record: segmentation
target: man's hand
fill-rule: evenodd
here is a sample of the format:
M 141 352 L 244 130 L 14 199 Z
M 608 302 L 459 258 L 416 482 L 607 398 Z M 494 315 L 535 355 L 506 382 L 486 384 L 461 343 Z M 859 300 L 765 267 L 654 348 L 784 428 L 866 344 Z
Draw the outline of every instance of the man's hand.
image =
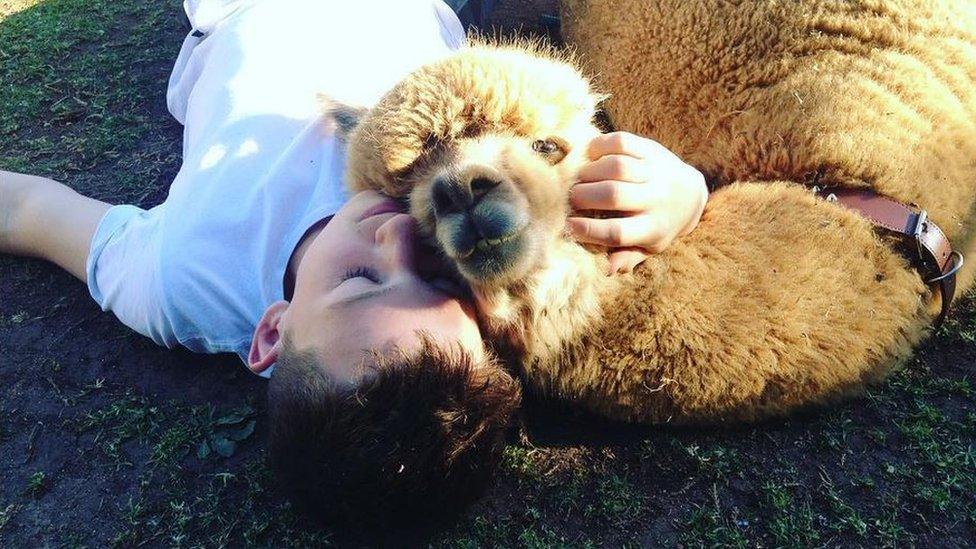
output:
M 612 211 L 616 216 L 611 218 L 569 217 L 567 223 L 569 231 L 578 241 L 610 247 L 610 274 L 631 271 L 651 254 L 662 251 L 677 237 L 689 233 L 698 223 L 707 200 L 708 191 L 702 174 L 655 141 L 625 132 L 616 132 L 599 136 L 590 142 L 587 153 L 590 161 L 579 170 L 579 180 L 570 191 L 570 202 L 574 210 Z

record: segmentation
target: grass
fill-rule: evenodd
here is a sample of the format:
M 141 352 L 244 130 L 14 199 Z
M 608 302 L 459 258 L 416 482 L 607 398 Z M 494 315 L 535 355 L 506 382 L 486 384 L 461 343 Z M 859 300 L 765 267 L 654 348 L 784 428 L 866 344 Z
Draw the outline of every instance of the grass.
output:
M 34 473 L 29 477 L 27 485 L 24 492 L 32 497 L 37 497 L 43 493 L 47 487 L 48 479 L 43 471 L 39 471 Z
M 237 451 L 237 445 L 250 439 L 256 428 L 254 407 L 244 406 L 218 414 L 214 405 L 186 406 L 173 400 L 156 406 L 146 398 L 128 393 L 117 398 L 107 406 L 87 413 L 77 426 L 78 433 L 94 433 L 94 441 L 118 467 L 133 465 L 124 451 L 125 444 L 133 443 L 150 446 L 149 463 L 155 466 L 172 464 L 186 457 L 192 449 L 197 460 L 229 458 Z
M 18 506 L 15 504 L 8 504 L 0 510 L 0 532 L 2 532 L 4 528 L 8 523 L 14 515 L 18 509 Z
M 862 399 L 820 412 L 756 426 L 710 430 L 625 429 L 566 411 L 556 419 L 530 414 L 534 435 L 506 449 L 495 489 L 455 524 L 415 543 L 440 547 L 566 547 L 654 545 L 695 547 L 890 546 L 971 544 L 976 537 L 976 404 L 972 364 L 976 357 L 976 301 L 970 296 L 936 335 L 903 368 Z M 340 546 L 356 535 L 319 528 L 304 521 L 277 492 L 262 453 L 261 390 L 210 364 L 183 367 L 188 358 L 159 350 L 91 308 L 84 293 L 55 270 L 36 262 L 0 258 L 0 356 L 9 361 L 0 368 L 0 462 L 11 478 L 0 487 L 0 546 Z M 50 175 L 96 197 L 148 205 L 159 201 L 179 164 L 180 127 L 166 116 L 161 94 L 184 29 L 177 0 L 0 0 L 0 167 Z M 214 369 L 199 382 L 195 368 Z
M 147 488 L 137 495 L 129 497 L 119 509 L 124 523 L 111 540 L 113 546 L 135 546 L 145 544 L 175 546 L 203 544 L 208 546 L 267 545 L 300 547 L 326 545 L 330 544 L 331 534 L 307 528 L 287 504 L 262 505 L 268 494 L 270 476 L 260 459 L 247 462 L 234 472 L 222 472 L 210 475 L 203 484 L 191 491 L 176 478 L 164 472 L 161 480 L 157 475 L 148 475 L 139 484 Z M 163 497 L 149 496 L 150 488 L 163 480 L 169 485 Z
M 599 483 L 595 494 L 597 501 L 596 505 L 591 507 L 599 517 L 617 526 L 622 526 L 635 519 L 642 510 L 643 500 L 635 487 L 625 478 L 616 475 L 612 475 Z
M 720 499 L 717 485 L 712 485 L 712 499 L 704 504 L 696 505 L 682 525 L 683 529 L 682 541 L 687 545 L 693 547 L 747 547 L 746 534 L 751 524 L 748 520 L 738 518 L 737 510 L 728 508 Z
M 173 2 L 143 3 L 96 0 L 84 2 L 59 0 L 37 1 L 8 1 L 2 9 L 9 14 L 0 25 L 0 165 L 9 170 L 56 175 L 97 197 L 139 203 L 153 190 L 145 187 L 164 170 L 178 163 L 177 153 L 154 126 L 144 106 L 150 101 L 150 92 L 164 80 L 178 43 L 163 47 L 155 41 L 157 28 L 175 14 Z M 108 166 L 114 168 L 112 181 L 86 177 L 86 173 Z M 118 21 L 133 23 L 120 30 Z

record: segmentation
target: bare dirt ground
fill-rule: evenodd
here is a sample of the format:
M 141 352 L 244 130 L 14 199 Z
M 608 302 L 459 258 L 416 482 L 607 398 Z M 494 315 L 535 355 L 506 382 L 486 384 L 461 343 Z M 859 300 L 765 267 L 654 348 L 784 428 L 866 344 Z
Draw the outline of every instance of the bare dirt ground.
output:
M 946 327 L 897 373 L 862 399 L 785 420 L 746 427 L 700 430 L 631 427 L 602 422 L 551 403 L 528 402 L 521 434 L 514 430 L 495 488 L 459 521 L 416 532 L 353 532 L 318 528 L 297 517 L 277 493 L 263 461 L 264 382 L 246 372 L 234 357 L 205 357 L 158 348 L 97 309 L 80 282 L 39 261 L 0 257 L 0 546 L 308 546 L 315 545 L 554 546 L 964 546 L 976 544 L 976 416 L 973 365 L 976 360 L 976 304 L 964 298 Z M 150 206 L 161 201 L 179 165 L 181 127 L 165 112 L 165 81 L 187 28 L 177 0 L 0 0 L 0 168 L 49 175 L 99 199 Z M 502 2 L 494 22 L 538 31 L 540 13 L 554 11 L 552 2 Z

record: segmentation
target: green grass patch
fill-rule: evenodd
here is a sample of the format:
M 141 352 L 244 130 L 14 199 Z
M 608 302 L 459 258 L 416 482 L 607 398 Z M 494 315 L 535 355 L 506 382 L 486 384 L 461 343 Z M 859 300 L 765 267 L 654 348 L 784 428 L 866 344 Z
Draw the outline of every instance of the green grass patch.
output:
M 513 475 L 522 481 L 536 482 L 542 479 L 544 472 L 539 460 L 537 458 L 535 450 L 521 445 L 508 445 L 504 450 L 501 465 L 502 469 Z
M 155 130 L 148 106 L 161 101 L 166 72 L 179 43 L 162 45 L 157 42 L 159 28 L 170 25 L 179 4 L 173 0 L 153 3 L 109 0 L 47 0 L 4 17 L 0 26 L 0 168 L 52 176 L 95 196 L 112 200 L 139 201 L 156 185 L 161 166 L 173 166 L 178 160 L 168 141 Z M 85 174 L 115 167 L 112 177 L 91 179 Z M 141 145 L 142 162 L 130 161 L 135 146 Z M 119 28 L 118 21 L 126 22 L 124 33 L 109 33 L 108 29 Z
M 597 515 L 617 525 L 626 523 L 636 518 L 642 510 L 643 504 L 643 499 L 633 486 L 626 478 L 616 475 L 612 475 L 600 483 L 596 491 L 596 498 L 597 502 L 593 508 Z
M 37 497 L 43 494 L 48 489 L 50 481 L 49 479 L 43 471 L 38 471 L 29 476 L 24 492 L 30 497 Z
M 746 534 L 745 529 L 749 527 L 749 521 L 739 517 L 735 509 L 729 509 L 720 499 L 717 485 L 712 485 L 712 498 L 705 505 L 695 505 L 686 520 L 679 523 L 682 533 L 682 541 L 684 545 L 691 547 L 727 547 L 744 548 L 749 545 Z
M 119 467 L 133 465 L 124 449 L 127 443 L 152 446 L 148 463 L 155 465 L 167 465 L 181 461 L 193 450 L 197 459 L 201 460 L 233 456 L 238 444 L 250 439 L 256 428 L 255 410 L 249 406 L 235 408 L 219 413 L 213 405 L 187 406 L 171 401 L 163 405 L 155 404 L 145 397 L 126 393 L 107 406 L 89 412 L 77 426 L 77 430 L 82 433 L 94 432 L 96 442 L 107 456 L 113 459 Z
M 12 518 L 16 513 L 19 508 L 16 504 L 8 504 L 0 510 L 0 531 L 1 533 Z

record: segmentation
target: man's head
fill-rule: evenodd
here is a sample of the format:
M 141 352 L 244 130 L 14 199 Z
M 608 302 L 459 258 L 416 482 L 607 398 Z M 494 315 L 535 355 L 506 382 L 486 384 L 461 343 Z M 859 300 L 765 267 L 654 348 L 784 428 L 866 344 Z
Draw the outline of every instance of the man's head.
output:
M 277 363 L 268 388 L 271 429 L 271 458 L 285 485 L 302 505 L 320 517 L 336 514 L 388 519 L 411 515 L 431 502 L 457 504 L 475 495 L 500 455 L 503 434 L 521 395 L 517 384 L 483 346 L 474 313 L 458 285 L 428 266 L 436 257 L 418 257 L 414 239 L 414 223 L 399 204 L 371 191 L 355 195 L 319 232 L 311 233 L 297 252 L 293 298 L 270 305 L 253 336 L 249 365 L 257 373 Z
M 435 257 L 418 257 L 414 234 L 414 222 L 397 202 L 367 190 L 356 195 L 316 234 L 300 247 L 292 299 L 271 304 L 261 319 L 253 337 L 248 366 L 257 373 L 263 371 L 278 359 L 285 332 L 296 349 L 314 351 L 328 358 L 329 375 L 337 384 L 350 386 L 357 384 L 369 369 L 367 362 L 373 351 L 387 353 L 397 348 L 407 352 L 419 348 L 418 331 L 425 331 L 437 342 L 458 342 L 479 361 L 485 354 L 474 312 L 458 285 L 437 270 Z
M 329 360 L 310 351 L 298 352 L 286 341 L 269 385 L 270 451 L 272 465 L 283 485 L 301 509 L 321 520 L 338 518 L 357 523 L 407 523 L 452 515 L 481 494 L 501 456 L 506 428 L 520 400 L 519 384 L 496 364 L 478 361 L 457 347 L 448 349 L 424 337 L 416 350 L 376 356 L 365 379 L 357 386 L 340 387 L 327 375 Z

